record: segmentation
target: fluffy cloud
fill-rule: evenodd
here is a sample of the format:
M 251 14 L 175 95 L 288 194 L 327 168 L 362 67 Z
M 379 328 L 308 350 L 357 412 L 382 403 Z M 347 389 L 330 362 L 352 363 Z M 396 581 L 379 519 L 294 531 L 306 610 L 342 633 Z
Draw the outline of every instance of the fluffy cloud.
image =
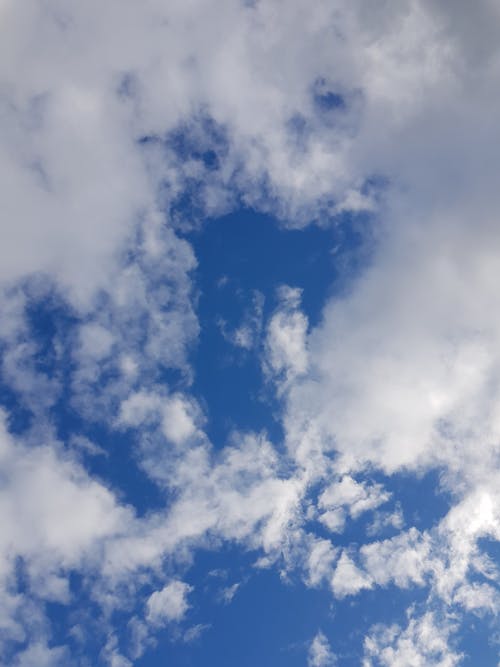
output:
M 2 462 L 0 564 L 3 632 L 20 647 L 32 630 L 34 639 L 10 664 L 69 664 L 65 648 L 49 646 L 41 600 L 70 601 L 69 571 L 99 582 L 90 593 L 109 613 L 126 596 L 149 595 L 146 615 L 153 625 L 184 618 L 188 586 L 163 574 L 165 561 L 213 540 L 229 540 L 264 553 L 267 565 L 282 557 L 288 567 L 299 566 L 310 586 L 328 585 L 339 599 L 377 585 L 430 586 L 433 598 L 456 609 L 496 612 L 498 576 L 481 549 L 480 539 L 500 539 L 498 480 L 500 331 L 497 303 L 499 236 L 498 152 L 496 146 L 499 100 L 498 6 L 486 0 L 473 5 L 413 0 L 370 7 L 360 2 L 290 2 L 286 10 L 274 0 L 251 3 L 168 2 L 7 2 L 0 9 L 3 32 L 0 72 L 0 178 L 5 232 L 0 247 L 2 381 L 12 394 L 12 429 L 16 410 L 26 410 L 23 434 L 2 426 L 0 448 Z M 339 224 L 368 212 L 373 222 L 370 265 L 341 293 L 329 299 L 318 325 L 310 329 L 298 287 L 281 287 L 278 308 L 264 325 L 263 302 L 258 292 L 239 329 L 222 332 L 237 345 L 251 351 L 264 330 L 263 370 L 282 400 L 286 453 L 274 446 L 264 434 L 237 434 L 228 446 L 215 451 L 204 432 L 202 406 L 190 394 L 189 351 L 198 334 L 192 281 L 197 258 L 180 233 L 238 204 L 275 214 L 288 226 Z M 388 490 L 363 476 L 420 473 L 439 467 L 455 504 L 445 518 L 426 532 L 412 527 L 391 538 L 341 549 L 313 532 L 309 520 L 318 519 L 333 533 L 391 499 Z M 132 436 L 133 460 L 168 502 L 141 518 L 85 468 L 85 456 L 100 452 L 82 432 L 71 433 L 67 442 L 81 453 L 74 460 L 56 435 L 54 407 L 64 398 L 76 415 L 79 431 L 90 424 Z M 460 656 L 446 648 L 453 626 L 428 614 L 410 618 L 407 628 L 376 628 L 365 644 L 365 664 L 455 665 Z M 59 323 L 52 334 L 35 330 L 31 310 L 42 303 Z M 113 665 L 130 665 L 111 630 L 100 657 Z M 330 650 L 321 632 L 311 644 L 310 664 L 331 664 Z M 14 574 L 20 558 L 29 573 L 29 589 L 20 595 Z M 398 531 L 404 523 L 394 515 L 382 525 Z M 182 377 L 174 388 L 165 378 L 172 369 Z M 150 595 L 153 573 L 166 586 Z
M 192 589 L 192 587 L 181 581 L 176 580 L 169 583 L 162 589 L 153 593 L 147 600 L 147 620 L 153 624 L 160 625 L 168 622 L 179 621 L 184 617 L 189 607 L 187 596 Z
M 66 664 L 65 649 L 50 649 L 40 643 L 45 634 L 42 599 L 66 604 L 70 603 L 72 594 L 69 582 L 70 571 L 95 571 L 101 558 L 104 541 L 127 531 L 133 519 L 132 511 L 119 505 L 114 496 L 103 484 L 91 478 L 83 467 L 64 452 L 57 442 L 28 445 L 7 433 L 2 415 L 0 442 L 0 456 L 2 468 L 2 487 L 0 491 L 0 513 L 3 527 L 0 542 L 0 595 L 4 611 L 0 616 L 0 624 L 2 631 L 2 655 L 4 651 L 4 643 L 30 641 L 32 634 L 36 641 L 17 657 L 20 665 L 43 664 Z M 25 574 L 24 594 L 20 593 L 18 575 L 20 564 Z
M 269 321 L 266 342 L 266 354 L 264 368 L 268 375 L 275 378 L 283 391 L 295 377 L 306 372 L 308 363 L 306 344 L 306 337 L 308 325 L 307 319 L 300 309 L 301 289 L 282 286 L 278 291 L 280 306 Z
M 331 650 L 328 640 L 320 630 L 310 644 L 308 656 L 308 665 L 311 667 L 328 667 L 337 664 L 335 656 Z
M 3 20 L 8 36 L 3 45 L 4 135 L 2 168 L 7 219 L 15 221 L 3 245 L 2 274 L 7 281 L 38 271 L 52 272 L 70 288 L 77 303 L 88 303 L 94 289 L 109 282 L 120 248 L 144 213 L 154 214 L 158 204 L 169 206 L 186 186 L 197 186 L 199 205 L 209 210 L 224 209 L 236 189 L 248 203 L 269 208 L 302 224 L 317 214 L 327 216 L 344 209 L 374 208 L 365 181 L 375 173 L 388 172 L 389 177 L 418 161 L 402 158 L 408 145 L 417 159 L 422 146 L 414 147 L 423 115 L 436 118 L 460 95 L 455 67 L 461 56 L 453 29 L 443 30 L 446 18 L 422 3 L 405 2 L 396 12 L 384 7 L 366 14 L 359 3 L 318 3 L 313 10 L 295 1 L 284 16 L 273 1 L 249 5 L 226 2 L 214 18 L 211 6 L 202 0 L 194 4 L 150 2 L 142 5 L 110 3 L 104 13 L 92 4 L 63 4 L 53 0 L 45 7 L 30 2 L 22 11 L 13 3 L 3 4 Z M 190 142 L 214 151 L 220 169 L 210 174 L 199 154 L 177 156 L 174 143 L 162 145 L 162 139 L 174 131 L 184 131 Z M 389 132 L 405 139 L 386 148 Z M 214 122 L 207 125 L 202 110 Z M 231 38 L 219 40 L 220 30 Z M 31 72 L 20 78 L 12 72 Z
M 448 637 L 452 629 L 452 623 L 446 620 L 440 622 L 431 611 L 418 618 L 410 618 L 408 625 L 404 630 L 396 626 L 374 628 L 373 634 L 365 639 L 365 655 L 363 663 L 363 667 L 395 667 L 399 665 L 413 665 L 417 667 L 453 667 L 458 664 L 462 656 L 451 648 L 448 643 Z
M 339 599 L 347 596 L 356 594 L 360 591 L 372 587 L 372 581 L 360 570 L 349 556 L 346 551 L 343 551 L 336 565 L 334 573 L 331 582 L 332 591 Z
M 14 664 L 18 667 L 58 667 L 64 665 L 69 665 L 74 664 L 63 647 L 49 648 L 42 643 L 34 643 L 18 655 Z

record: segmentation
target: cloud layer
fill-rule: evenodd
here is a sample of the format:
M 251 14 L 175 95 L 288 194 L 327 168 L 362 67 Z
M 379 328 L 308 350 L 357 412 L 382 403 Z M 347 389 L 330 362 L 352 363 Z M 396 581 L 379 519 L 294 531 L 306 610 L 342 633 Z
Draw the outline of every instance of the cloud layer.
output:
M 194 639 L 206 626 L 183 627 L 190 615 L 190 567 L 197 551 L 230 544 L 253 554 L 256 568 L 278 567 L 285 578 L 294 572 L 309 588 L 324 587 L 338 601 L 387 587 L 424 591 L 401 621 L 375 624 L 357 648 L 363 665 L 459 665 L 463 655 L 456 638 L 465 613 L 491 619 L 499 612 L 498 572 L 487 546 L 500 538 L 499 456 L 500 334 L 497 293 L 499 251 L 498 212 L 499 10 L 496 4 L 414 0 L 368 7 L 362 2 L 217 2 L 78 2 L 2 0 L 0 78 L 0 182 L 3 220 L 0 249 L 2 422 L 0 436 L 0 596 L 1 662 L 18 666 L 86 664 L 93 617 L 99 619 L 96 657 L 103 664 L 126 667 L 155 644 L 158 627 Z M 283 430 L 282 440 L 260 431 L 234 431 L 227 442 L 210 442 L 207 407 L 193 389 L 193 351 L 199 338 L 197 260 L 186 234 L 239 207 L 270 214 L 284 228 L 362 228 L 366 258 L 358 272 L 342 275 L 344 289 L 328 297 L 319 322 L 311 327 L 299 285 L 274 285 L 275 309 L 254 289 L 241 325 L 233 327 L 214 314 L 222 339 L 257 358 L 264 400 Z M 405 475 L 416 481 L 435 470 L 450 507 L 426 525 L 413 520 L 395 489 Z M 303 658 L 314 666 L 335 664 L 343 658 L 319 629 Z M 68 609 L 68 636 L 56 639 L 48 608 L 53 601 Z M 142 507 L 123 468 L 149 490 L 151 501 Z M 365 522 L 361 540 L 342 537 Z

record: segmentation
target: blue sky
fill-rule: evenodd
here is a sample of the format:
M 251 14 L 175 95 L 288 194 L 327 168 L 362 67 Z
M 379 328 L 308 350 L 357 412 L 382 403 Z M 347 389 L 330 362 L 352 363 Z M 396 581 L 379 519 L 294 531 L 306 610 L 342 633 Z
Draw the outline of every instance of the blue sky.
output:
M 164 0 L 83 2 L 0 2 L 0 184 L 2 204 L 0 274 L 0 667 L 230 667 L 446 667 L 499 666 L 500 559 L 500 322 L 497 291 L 500 253 L 497 127 L 500 11 L 494 2 L 456 3 L 415 0 L 373 5 L 356 0 L 221 2 Z

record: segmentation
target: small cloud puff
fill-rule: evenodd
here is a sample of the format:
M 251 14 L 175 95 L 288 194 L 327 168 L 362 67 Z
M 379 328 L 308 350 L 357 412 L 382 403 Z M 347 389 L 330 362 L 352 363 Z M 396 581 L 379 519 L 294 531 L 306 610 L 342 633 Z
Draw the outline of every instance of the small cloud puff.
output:
M 308 367 L 307 337 L 308 319 L 300 308 L 302 290 L 285 285 L 279 288 L 278 292 L 279 306 L 268 323 L 265 349 L 264 370 L 267 376 L 275 380 L 281 392 L 285 391 L 292 381 L 297 377 L 305 373 Z
M 193 590 L 193 587 L 179 580 L 173 580 L 162 589 L 153 593 L 146 602 L 147 612 L 146 616 L 148 621 L 155 625 L 163 625 L 172 622 L 178 622 L 183 619 L 189 607 L 187 599 L 188 594 Z
M 318 632 L 310 644 L 308 655 L 308 667 L 332 667 L 337 664 L 336 656 L 332 652 L 330 645 L 326 637 L 321 630 Z

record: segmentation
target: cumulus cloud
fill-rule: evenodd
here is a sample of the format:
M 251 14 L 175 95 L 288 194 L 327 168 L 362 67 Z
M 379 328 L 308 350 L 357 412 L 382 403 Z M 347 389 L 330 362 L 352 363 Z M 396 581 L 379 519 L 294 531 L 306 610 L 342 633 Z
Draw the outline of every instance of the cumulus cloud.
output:
M 170 622 L 177 622 L 183 619 L 189 607 L 187 597 L 192 587 L 184 582 L 176 580 L 169 583 L 159 591 L 155 591 L 148 599 L 146 604 L 147 610 L 146 618 L 150 622 L 156 625 L 160 625 Z
M 306 344 L 306 336 L 308 324 L 307 318 L 300 309 L 301 289 L 283 286 L 278 291 L 279 307 L 271 318 L 268 325 L 266 343 L 266 354 L 264 362 L 264 369 L 269 376 L 274 378 L 281 386 L 282 392 L 295 377 L 305 372 L 308 364 Z
M 431 611 L 420 617 L 410 619 L 406 628 L 402 629 L 397 626 L 373 628 L 373 634 L 365 639 L 365 655 L 363 663 L 364 667 L 396 667 L 396 665 L 406 665 L 442 667 L 452 667 L 460 662 L 462 656 L 449 646 L 448 638 L 453 626 L 452 622 L 446 620 L 440 621 Z
M 42 643 L 34 643 L 18 655 L 14 664 L 18 667 L 56 667 L 64 665 L 70 665 L 74 664 L 64 647 L 56 647 L 50 648 Z
M 91 552 L 101 538 L 118 533 L 132 517 L 128 509 L 118 506 L 113 495 L 105 486 L 90 478 L 82 467 L 59 451 L 56 444 L 52 446 L 42 443 L 37 448 L 24 446 L 10 435 L 2 423 L 1 438 L 1 456 L 4 481 L 1 491 L 2 523 L 4 527 L 2 542 L 2 571 L 15 554 L 12 550 L 14 544 L 18 554 L 33 562 L 33 566 L 47 554 L 64 568 L 77 564 L 85 554 Z M 38 573 L 42 576 L 43 570 Z
M 343 551 L 336 565 L 334 573 L 331 580 L 331 586 L 334 593 L 339 599 L 350 595 L 354 595 L 364 589 L 368 589 L 372 587 L 372 582 L 356 565 L 345 550 Z
M 188 609 L 189 585 L 161 574 L 166 559 L 216 539 L 259 550 L 269 564 L 282 557 L 287 567 L 299 567 L 309 586 L 328 585 L 339 599 L 378 585 L 427 586 L 443 604 L 480 613 L 497 611 L 496 576 L 480 546 L 481 539 L 499 540 L 498 447 L 500 440 L 498 274 L 498 152 L 494 140 L 498 126 L 499 11 L 495 3 L 457 4 L 412 0 L 369 7 L 359 1 L 290 2 L 286 12 L 273 0 L 251 3 L 166 2 L 40 2 L 2 3 L 0 178 L 4 223 L 0 251 L 2 380 L 11 396 L 0 436 L 2 466 L 0 568 L 2 632 L 20 648 L 10 664 L 70 664 L 66 649 L 52 645 L 40 630 L 44 616 L 41 600 L 71 601 L 70 570 L 97 582 L 90 596 L 109 612 L 129 595 L 147 595 L 146 615 L 153 626 L 182 620 Z M 264 326 L 262 298 L 257 293 L 239 328 L 222 330 L 232 342 L 250 352 L 265 331 L 262 365 L 265 377 L 283 403 L 284 451 L 262 434 L 235 434 L 234 442 L 215 451 L 204 431 L 203 407 L 189 392 L 193 374 L 188 355 L 199 333 L 193 284 L 196 257 L 181 233 L 238 205 L 274 214 L 288 227 L 349 224 L 356 216 L 371 215 L 370 262 L 348 286 L 328 299 L 318 324 L 312 329 L 301 303 L 301 286 L 281 286 L 276 309 Z M 310 519 L 318 519 L 333 533 L 390 500 L 390 493 L 370 475 L 421 474 L 434 467 L 442 470 L 442 484 L 453 491 L 451 511 L 426 532 L 410 526 L 392 538 L 343 548 L 311 532 Z M 454 626 L 429 614 L 409 617 L 408 627 L 375 628 L 365 643 L 365 665 L 456 665 L 460 654 L 446 647 Z M 85 457 L 100 454 L 83 426 L 97 425 L 108 433 L 128 431 L 134 443 L 127 455 L 169 501 L 142 518 L 85 468 Z M 69 454 L 55 424 L 61 400 L 79 425 L 67 442 L 81 453 L 77 461 Z M 113 666 L 130 664 L 112 630 L 100 656 Z M 332 664 L 333 657 L 321 632 L 311 643 L 310 665 Z M 394 513 L 373 518 L 368 538 L 382 525 L 401 531 L 404 522 Z M 51 313 L 54 331 L 35 326 L 32 309 L 42 306 Z M 11 575 L 21 558 L 30 583 L 21 596 Z M 165 586 L 151 594 L 152 570 Z M 167 370 L 181 377 L 174 387 Z
M 308 655 L 308 665 L 311 667 L 329 667 L 337 664 L 336 658 L 331 649 L 328 641 L 325 635 L 320 630 L 310 644 Z
M 69 664 L 64 647 L 50 649 L 39 642 L 46 634 L 41 600 L 57 602 L 66 605 L 70 603 L 72 595 L 69 578 L 71 571 L 95 572 L 101 559 L 104 541 L 127 531 L 134 518 L 133 511 L 119 504 L 110 490 L 97 480 L 91 478 L 82 465 L 63 452 L 57 442 L 39 442 L 35 445 L 27 445 L 7 432 L 2 414 L 0 441 L 0 457 L 2 465 L 2 487 L 0 491 L 0 511 L 3 527 L 0 542 L 0 596 L 4 611 L 0 616 L 0 624 L 3 640 L 2 651 L 13 642 L 27 642 L 29 647 L 17 657 L 21 665 L 42 664 Z M 19 593 L 15 574 L 21 564 L 25 573 L 24 595 Z M 29 644 L 33 635 L 35 643 Z
M 367 484 L 358 482 L 350 476 L 344 476 L 338 482 L 330 484 L 321 494 L 318 500 L 318 504 L 321 509 L 326 509 L 330 511 L 337 511 L 341 508 L 345 508 L 352 518 L 356 518 L 365 512 L 376 508 L 389 500 L 390 494 L 379 484 Z

